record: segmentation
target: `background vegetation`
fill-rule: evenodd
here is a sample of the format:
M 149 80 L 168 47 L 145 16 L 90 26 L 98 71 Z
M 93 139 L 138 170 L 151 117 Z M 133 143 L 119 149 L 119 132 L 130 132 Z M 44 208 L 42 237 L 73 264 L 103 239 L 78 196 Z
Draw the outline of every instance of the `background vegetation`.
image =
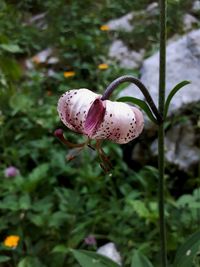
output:
M 105 150 L 110 156 L 114 168 L 112 173 L 105 175 L 99 165 L 96 154 L 86 149 L 77 159 L 71 162 L 66 161 L 67 149 L 52 135 L 55 129 L 63 126 L 59 120 L 56 108 L 59 95 L 72 88 L 86 87 L 101 93 L 106 86 L 115 78 L 126 73 L 137 75 L 137 70 L 133 71 L 118 68 L 117 63 L 109 60 L 107 56 L 110 41 L 117 33 L 120 38 L 129 40 L 129 46 L 135 49 L 146 48 L 149 56 L 158 46 L 158 13 L 147 27 L 145 17 L 131 33 L 102 32 L 99 28 L 111 19 L 119 17 L 133 10 L 143 10 L 151 1 L 145 0 L 137 1 L 127 0 L 123 1 L 119 0 L 113 1 L 105 0 L 91 1 L 65 0 L 50 1 L 33 0 L 7 1 L 1 0 L 0 5 L 0 162 L 0 176 L 1 180 L 0 191 L 0 266 L 7 267 L 46 267 L 78 266 L 69 252 L 69 248 L 82 248 L 93 250 L 110 241 L 114 242 L 123 256 L 124 267 L 129 265 L 133 249 L 138 248 L 158 265 L 159 258 L 157 196 L 157 160 L 148 159 L 147 164 L 133 162 L 128 157 L 133 146 L 138 142 L 145 142 L 144 135 L 125 147 L 105 142 Z M 178 170 L 173 166 L 167 166 L 166 180 L 168 185 L 166 210 L 168 234 L 168 248 L 170 259 L 173 259 L 175 251 L 187 236 L 197 230 L 200 222 L 198 169 L 187 173 Z M 168 31 L 170 36 L 176 33 L 182 33 L 182 16 L 191 6 L 191 0 L 171 1 L 169 3 Z M 6 247 L 3 240 L 10 235 L 20 235 L 20 243 L 15 249 Z M 19 174 L 13 177 L 5 177 L 5 169 L 13 165 L 19 170 Z M 35 54 L 50 47 L 53 53 L 43 61 Z M 88 246 L 83 240 L 90 234 L 94 235 L 97 241 L 96 246 Z M 66 130 L 66 136 L 74 142 L 81 142 L 82 137 Z M 98 66 L 104 62 L 110 66 L 105 70 L 101 70 Z M 59 59 L 55 64 L 51 64 L 51 57 Z M 74 71 L 71 77 L 66 74 Z M 176 191 L 177 185 L 181 190 Z M 34 16 L 41 15 L 39 19 Z

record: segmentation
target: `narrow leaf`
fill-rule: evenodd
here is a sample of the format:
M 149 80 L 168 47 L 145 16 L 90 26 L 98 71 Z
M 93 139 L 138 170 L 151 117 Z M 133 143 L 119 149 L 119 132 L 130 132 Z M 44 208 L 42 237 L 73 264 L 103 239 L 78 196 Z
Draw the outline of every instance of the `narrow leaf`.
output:
M 6 256 L 2 256 L 4 255 L 0 256 L 0 263 L 6 262 L 10 260 L 10 257 Z
M 35 257 L 28 256 L 26 257 L 21 260 L 20 261 L 17 266 L 18 267 L 45 267 L 40 261 L 39 259 Z
M 62 244 L 58 245 L 57 245 L 52 249 L 51 253 L 59 253 L 66 254 L 69 250 L 67 246 Z
M 85 252 L 88 256 L 92 256 L 96 258 L 97 259 L 101 260 L 106 266 L 111 267 L 119 267 L 119 265 L 115 262 L 109 258 L 105 256 L 98 253 L 93 252 L 89 251 L 85 251 Z
M 119 265 L 113 261 L 108 258 L 94 252 L 92 252 L 81 250 L 72 250 L 72 252 L 74 256 L 81 266 L 82 267 L 119 267 Z
M 132 97 L 128 97 L 124 96 L 126 97 L 122 97 L 116 100 L 119 102 L 126 102 L 137 105 L 138 106 L 145 112 L 151 121 L 157 124 L 157 121 L 152 113 L 152 112 L 149 107 L 146 103 L 146 102 L 137 98 Z
M 200 250 L 200 231 L 198 231 L 188 238 L 186 242 L 178 249 L 173 266 L 176 267 L 194 267 L 194 260 Z
M 167 116 L 170 103 L 173 97 L 180 89 L 189 84 L 191 83 L 188 81 L 183 81 L 179 83 L 171 90 L 171 91 L 168 96 L 165 103 L 164 114 L 164 118 L 168 117 Z
M 135 251 L 132 258 L 131 267 L 153 267 L 153 266 L 146 256 L 145 256 L 140 252 L 136 250 Z

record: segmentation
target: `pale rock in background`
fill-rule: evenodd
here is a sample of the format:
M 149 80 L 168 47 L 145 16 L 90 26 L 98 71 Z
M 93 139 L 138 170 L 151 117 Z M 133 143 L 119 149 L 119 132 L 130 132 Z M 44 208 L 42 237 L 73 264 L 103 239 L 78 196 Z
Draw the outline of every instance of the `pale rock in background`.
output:
M 168 131 L 166 135 L 165 146 L 165 156 L 167 161 L 176 165 L 181 169 L 185 170 L 189 169 L 192 165 L 199 162 L 200 160 L 200 150 L 195 144 L 195 133 L 194 128 L 190 121 L 185 122 L 187 123 L 180 123 L 174 126 Z M 157 155 L 158 147 L 158 143 L 156 139 L 152 144 L 151 146 L 151 150 L 153 155 Z
M 149 5 L 148 5 L 146 9 L 142 11 L 134 11 L 127 14 L 117 19 L 114 19 L 107 22 L 106 25 L 108 25 L 110 29 L 110 30 L 119 31 L 131 32 L 134 28 L 134 18 L 138 17 L 138 15 L 142 15 L 147 14 L 150 16 L 153 16 L 157 14 L 159 9 L 158 8 L 158 3 L 154 2 Z
M 152 2 L 154 3 L 149 4 L 146 9 L 146 12 L 150 15 L 156 15 L 157 14 L 159 10 L 159 6 L 157 2 Z
M 173 87 L 178 83 L 184 80 L 188 80 L 192 83 L 188 85 L 183 89 L 176 94 L 171 103 L 169 110 L 170 113 L 176 112 L 178 110 L 191 103 L 200 101 L 199 85 L 200 81 L 200 30 L 195 30 L 185 35 L 177 41 L 170 43 L 167 47 L 167 58 L 166 81 L 166 95 L 168 95 Z M 143 66 L 141 70 L 141 80 L 149 90 L 156 104 L 158 103 L 158 89 L 159 67 L 159 51 L 144 61 Z M 145 98 L 143 96 L 135 85 L 130 85 L 121 92 L 120 96 L 132 96 L 141 98 Z
M 185 14 L 183 17 L 183 27 L 184 31 L 189 31 L 193 29 L 194 25 L 197 25 L 199 22 L 199 20 L 190 14 Z
M 121 257 L 119 253 L 116 248 L 115 244 L 111 242 L 109 243 L 108 243 L 98 248 L 97 253 L 100 254 L 109 258 L 120 265 L 122 265 L 122 262 Z
M 46 63 L 48 58 L 52 55 L 53 49 L 51 48 L 45 48 L 47 49 L 43 50 L 35 55 L 36 56 L 32 57 L 32 61 L 36 63 Z
M 197 1 L 194 1 L 192 8 L 192 11 L 195 12 L 200 12 L 200 1 L 199 0 L 195 0 Z
M 131 22 L 131 21 L 133 18 L 134 17 L 134 13 L 132 12 L 130 13 L 129 13 L 117 19 L 110 20 L 106 25 L 108 25 L 111 30 L 122 30 L 127 32 L 131 32 L 133 29 L 134 28 Z
M 48 26 L 46 20 L 46 11 L 45 13 L 41 13 L 31 17 L 28 21 L 27 24 L 34 24 L 38 29 L 42 30 L 46 30 Z
M 138 68 L 141 66 L 144 56 L 144 50 L 142 49 L 138 52 L 130 50 L 125 44 L 125 43 L 120 40 L 115 40 L 111 45 L 109 51 L 109 57 L 114 59 L 118 61 L 121 68 L 133 69 Z

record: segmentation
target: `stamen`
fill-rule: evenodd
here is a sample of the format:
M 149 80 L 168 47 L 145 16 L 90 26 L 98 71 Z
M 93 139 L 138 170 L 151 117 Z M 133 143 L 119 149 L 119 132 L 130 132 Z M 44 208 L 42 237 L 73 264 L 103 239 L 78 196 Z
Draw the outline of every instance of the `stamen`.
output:
M 70 142 L 65 138 L 63 134 L 63 130 L 61 129 L 56 129 L 54 132 L 54 136 L 55 136 L 64 144 L 68 147 L 71 148 L 80 148 L 84 147 L 86 143 L 76 144 Z
M 71 149 L 66 157 L 67 161 L 71 161 L 77 157 L 81 151 L 82 151 L 83 147 L 79 148 L 77 148 Z
M 101 161 L 100 165 L 105 172 L 107 173 L 113 168 L 111 163 L 109 159 L 103 150 L 101 146 L 101 142 L 99 139 L 96 144 L 96 147 L 99 157 L 100 158 L 102 162 Z

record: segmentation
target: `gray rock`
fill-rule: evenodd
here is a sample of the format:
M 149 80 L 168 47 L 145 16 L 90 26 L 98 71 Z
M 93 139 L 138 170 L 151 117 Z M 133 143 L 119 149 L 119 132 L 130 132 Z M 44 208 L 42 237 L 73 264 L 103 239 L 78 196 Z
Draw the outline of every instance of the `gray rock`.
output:
M 195 0 L 197 1 L 194 1 L 192 8 L 192 11 L 195 12 L 200 12 L 200 1 L 199 0 Z
M 132 11 L 131 13 L 129 13 L 117 19 L 111 20 L 107 23 L 105 24 L 108 25 L 111 30 L 122 30 L 127 32 L 131 32 L 133 29 L 133 25 L 131 23 L 132 18 L 133 20 L 134 14 Z
M 34 16 L 29 19 L 28 24 L 34 24 L 38 29 L 42 29 L 43 30 L 47 29 L 46 15 L 46 11 L 45 13 L 41 13 Z
M 105 24 L 108 25 L 111 30 L 120 31 L 131 32 L 134 28 L 134 19 L 137 19 L 138 16 L 144 15 L 153 16 L 157 14 L 158 10 L 158 3 L 154 2 L 147 6 L 148 7 L 144 10 L 138 11 L 134 11 L 127 14 L 119 18 L 111 20 Z
M 188 121 L 184 123 L 179 123 L 178 125 L 174 126 L 167 132 L 165 142 L 165 156 L 167 161 L 176 165 L 181 169 L 186 170 L 190 168 L 190 166 L 194 164 L 199 162 L 200 158 L 200 149 L 195 146 L 195 133 L 194 128 L 191 122 L 189 121 Z M 156 140 L 152 143 L 151 148 L 151 150 L 154 155 L 157 155 L 158 148 L 157 140 Z
M 149 4 L 146 9 L 146 11 L 149 15 L 153 16 L 156 15 L 159 9 L 159 6 L 157 2 L 152 2 L 154 3 Z
M 199 91 L 200 78 L 200 30 L 195 30 L 187 34 L 178 40 L 169 44 L 167 47 L 167 53 L 166 88 L 166 95 L 168 95 L 172 88 L 178 83 L 184 80 L 188 80 L 191 81 L 191 84 L 187 85 L 184 89 L 180 90 L 173 99 L 170 106 L 169 111 L 170 113 L 175 112 L 184 106 L 190 103 L 200 101 L 200 89 Z M 149 90 L 156 104 L 158 101 L 158 88 L 159 66 L 159 53 L 157 53 L 145 60 L 141 72 L 141 80 L 146 86 Z M 144 98 L 137 87 L 133 85 L 131 85 L 121 92 L 121 96 L 127 95 L 142 98 Z
M 121 256 L 117 250 L 115 244 L 111 242 L 109 243 L 108 243 L 98 248 L 97 253 L 107 257 L 109 258 L 121 266 L 122 264 Z
M 141 50 L 138 52 L 131 50 L 120 40 L 115 40 L 111 45 L 109 51 L 109 57 L 118 61 L 120 67 L 129 69 L 133 69 L 141 67 L 144 55 L 144 50 Z
M 183 27 L 184 31 L 189 31 L 193 29 L 195 25 L 197 25 L 199 21 L 196 19 L 198 18 L 196 18 L 190 14 L 185 14 L 183 17 Z
M 47 48 L 38 53 L 33 57 L 32 56 L 32 60 L 33 62 L 42 63 L 46 63 L 48 59 L 52 54 L 53 53 L 53 49 L 51 48 Z

